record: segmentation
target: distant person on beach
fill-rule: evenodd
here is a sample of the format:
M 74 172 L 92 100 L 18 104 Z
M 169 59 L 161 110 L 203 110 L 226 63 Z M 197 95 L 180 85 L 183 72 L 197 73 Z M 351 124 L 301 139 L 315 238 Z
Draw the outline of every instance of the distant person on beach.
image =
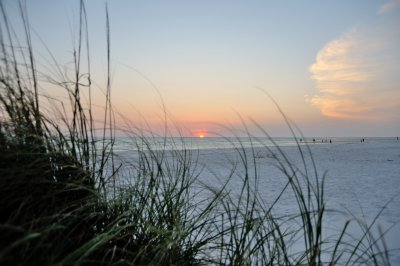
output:
M 331 138 L 329 142 L 332 143 Z
M 313 138 L 313 143 L 315 143 L 315 138 Z

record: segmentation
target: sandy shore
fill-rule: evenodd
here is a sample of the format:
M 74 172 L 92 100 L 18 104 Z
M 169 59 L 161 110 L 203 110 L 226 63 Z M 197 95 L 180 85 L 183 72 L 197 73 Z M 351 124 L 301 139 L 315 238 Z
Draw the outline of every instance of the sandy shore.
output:
M 314 163 L 319 181 L 325 174 L 325 195 L 326 209 L 340 211 L 341 213 L 327 211 L 325 218 L 326 225 L 325 237 L 331 235 L 336 239 L 346 220 L 356 217 L 361 219 L 367 223 L 371 223 L 376 216 L 384 208 L 376 224 L 381 226 L 384 230 L 392 227 L 385 237 L 389 249 L 400 249 L 400 205 L 400 142 L 395 139 L 366 139 L 365 142 L 351 141 L 352 142 L 315 143 L 303 144 L 301 145 L 305 160 L 305 167 L 299 148 L 295 146 L 285 146 L 281 147 L 284 154 L 301 172 L 307 170 L 311 178 L 315 181 L 315 176 L 312 159 Z M 243 151 L 232 148 L 216 148 L 195 150 L 196 169 L 201 183 L 217 187 L 221 185 L 231 173 L 235 169 L 229 188 L 232 193 L 238 192 L 241 187 L 244 170 L 242 159 Z M 258 177 L 257 189 L 262 197 L 266 202 L 273 202 L 286 184 L 287 179 L 276 166 L 276 156 L 283 159 L 276 147 L 269 149 L 261 147 L 244 149 L 251 178 Z M 291 215 L 299 213 L 295 199 L 291 193 L 286 193 L 280 200 L 275 209 L 276 215 Z M 394 265 L 400 265 L 400 251 L 394 251 L 391 260 Z M 137 156 L 127 149 L 122 157 L 129 156 L 131 162 L 137 161 Z M 354 227 L 350 227 L 351 233 L 357 237 L 363 233 L 353 223 Z M 378 234 L 377 228 L 374 233 Z
M 344 221 L 353 215 L 370 223 L 381 210 L 385 208 L 376 223 L 385 229 L 394 225 L 385 238 L 389 247 L 400 249 L 400 225 L 395 223 L 400 223 L 400 171 L 400 141 L 392 140 L 367 140 L 362 143 L 340 143 L 308 144 L 320 179 L 326 173 L 325 197 L 328 209 L 333 209 L 347 212 L 349 214 L 328 214 L 326 220 L 332 228 L 338 229 L 343 225 Z M 272 200 L 278 195 L 285 183 L 286 179 L 282 173 L 274 165 L 277 161 L 274 157 L 280 154 L 276 149 L 257 148 L 253 150 L 246 148 L 249 166 L 253 165 L 252 154 L 254 154 L 257 167 L 257 174 L 259 181 L 258 189 L 268 202 Z M 236 163 L 237 181 L 233 180 L 233 190 L 243 170 L 238 153 L 231 149 L 210 149 L 199 151 L 199 165 L 203 168 L 202 181 L 216 184 L 227 177 Z M 281 147 L 286 156 L 304 172 L 305 168 L 298 148 L 293 146 Z M 292 197 L 288 196 L 282 199 L 280 210 L 285 214 L 296 211 L 296 205 Z M 303 145 L 308 172 L 313 173 L 312 160 L 305 145 Z M 400 265 L 400 255 L 392 257 L 394 265 Z M 249 173 L 254 176 L 254 170 Z M 399 250 L 393 254 L 400 254 Z M 241 187 L 239 182 L 236 187 Z

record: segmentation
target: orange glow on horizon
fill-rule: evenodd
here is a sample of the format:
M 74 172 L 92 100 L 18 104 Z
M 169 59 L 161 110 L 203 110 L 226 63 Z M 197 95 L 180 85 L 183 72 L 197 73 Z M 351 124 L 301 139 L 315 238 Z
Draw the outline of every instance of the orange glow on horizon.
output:
M 192 132 L 193 136 L 200 138 L 204 138 L 208 136 L 208 132 L 207 130 L 203 128 L 204 129 L 197 129 L 193 131 Z

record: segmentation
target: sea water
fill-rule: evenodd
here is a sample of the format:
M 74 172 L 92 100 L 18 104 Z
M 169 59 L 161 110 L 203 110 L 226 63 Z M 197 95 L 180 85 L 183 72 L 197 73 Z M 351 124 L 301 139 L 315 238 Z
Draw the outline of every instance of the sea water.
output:
M 360 143 L 366 138 L 358 137 L 277 137 L 206 137 L 202 138 L 196 137 L 124 137 L 118 137 L 115 142 L 114 151 L 129 151 L 146 148 L 154 150 L 160 149 L 169 150 L 181 150 L 185 149 L 189 150 L 230 149 L 237 147 L 250 148 L 248 147 L 280 146 L 294 146 L 308 144 L 316 144 L 339 143 L 343 144 Z M 368 138 L 367 141 L 389 142 L 394 140 L 394 138 L 376 138 Z

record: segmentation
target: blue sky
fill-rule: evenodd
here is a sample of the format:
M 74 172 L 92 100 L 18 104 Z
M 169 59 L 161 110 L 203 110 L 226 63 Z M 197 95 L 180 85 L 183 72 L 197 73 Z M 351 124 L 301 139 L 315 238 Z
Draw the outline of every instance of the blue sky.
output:
M 117 0 L 108 2 L 111 25 L 111 36 L 113 101 L 117 110 L 138 125 L 145 121 L 156 129 L 162 124 L 162 113 L 159 96 L 148 79 L 158 88 L 173 124 L 192 133 L 200 130 L 219 131 L 217 125 L 240 126 L 239 114 L 246 121 L 255 120 L 274 135 L 285 135 L 289 134 L 279 113 L 268 98 L 255 87 L 261 88 L 273 96 L 287 115 L 309 136 L 400 136 L 400 79 L 398 73 L 400 66 L 400 27 L 400 1 L 395 0 L 383 1 L 362 0 L 356 1 L 127 1 Z M 43 40 L 61 65 L 70 66 L 73 41 L 76 37 L 79 14 L 79 1 L 32 0 L 26 2 L 31 26 Z M 85 0 L 88 17 L 92 69 L 99 92 L 105 88 L 106 60 L 105 1 Z M 37 60 L 45 64 L 46 52 L 38 40 L 34 47 L 40 52 Z M 6 1 L 10 15 L 16 12 L 15 1 Z M 248 121 L 250 128 L 255 127 Z M 97 97 L 101 101 L 101 92 Z

